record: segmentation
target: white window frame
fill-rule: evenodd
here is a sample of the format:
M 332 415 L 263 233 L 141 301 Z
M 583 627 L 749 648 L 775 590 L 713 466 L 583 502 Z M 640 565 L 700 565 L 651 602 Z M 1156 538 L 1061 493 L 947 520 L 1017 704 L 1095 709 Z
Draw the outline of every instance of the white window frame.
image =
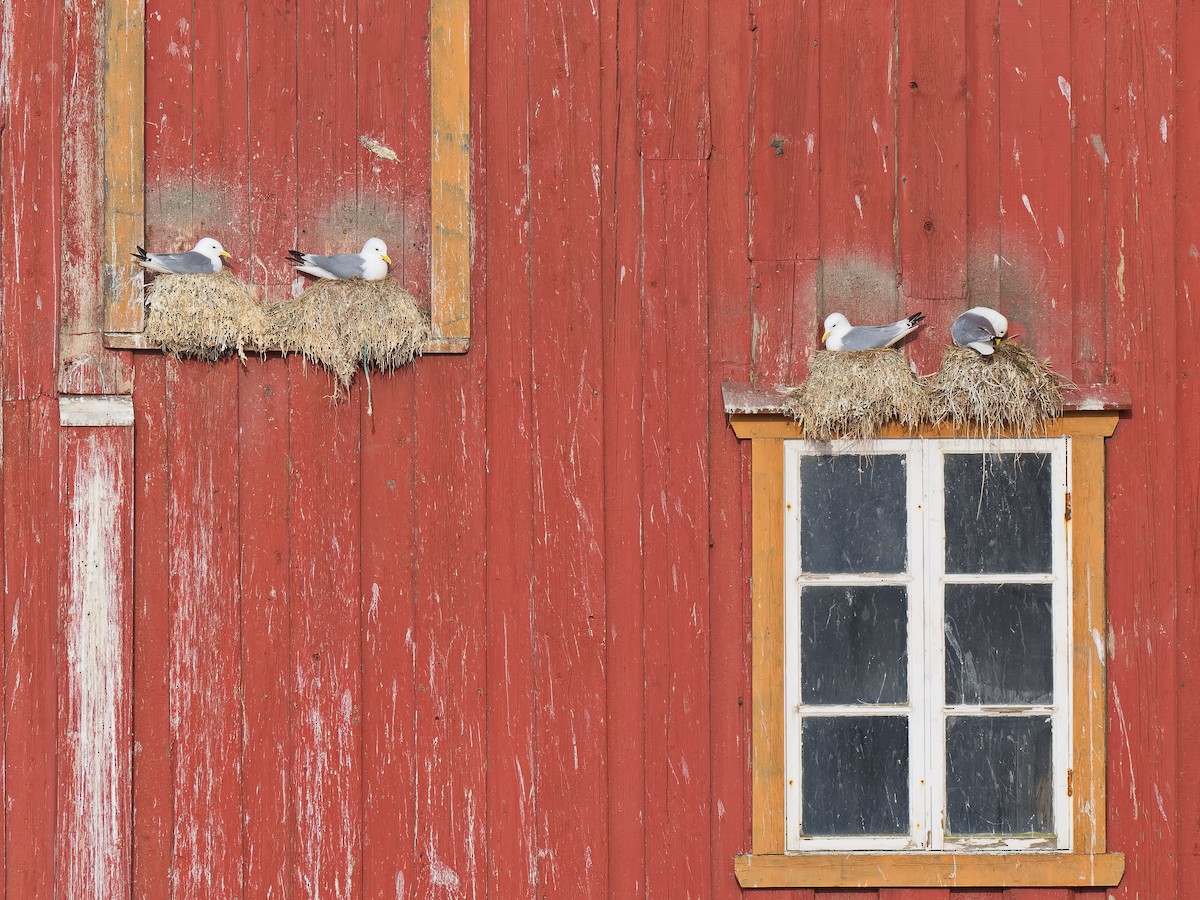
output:
M 1072 849 L 1072 818 L 1069 786 L 1072 751 L 1071 595 L 1070 522 L 1067 516 L 1071 438 L 964 439 L 960 438 L 887 439 L 822 443 L 798 439 L 784 441 L 784 592 L 785 852 L 889 850 L 898 851 L 1068 851 Z M 910 829 L 906 836 L 805 837 L 801 830 L 800 726 L 807 710 L 801 702 L 799 608 L 801 587 L 816 584 L 849 585 L 902 584 L 908 592 L 908 704 L 847 706 L 813 705 L 813 715 L 906 715 L 909 719 L 909 775 Z M 1053 673 L 1054 704 L 1047 706 L 945 706 L 944 617 L 944 586 L 949 583 L 999 583 L 1050 583 L 1052 587 Z M 945 833 L 945 732 L 948 715 L 1029 716 L 1042 712 L 1052 719 L 1053 813 L 1056 839 L 998 836 L 948 837 Z M 1048 576 L 1018 574 L 946 575 L 943 553 L 929 551 L 944 546 L 944 458 L 947 454 L 1014 453 L 1049 453 L 1051 460 L 1052 573 Z M 800 459 L 806 455 L 907 455 L 908 571 L 898 574 L 807 575 L 797 572 L 800 555 Z

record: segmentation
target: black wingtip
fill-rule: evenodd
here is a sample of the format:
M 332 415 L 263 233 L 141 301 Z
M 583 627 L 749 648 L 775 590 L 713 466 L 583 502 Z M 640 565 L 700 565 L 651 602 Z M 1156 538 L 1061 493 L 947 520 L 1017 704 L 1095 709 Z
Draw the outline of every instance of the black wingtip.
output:
M 914 326 L 919 324 L 925 320 L 925 314 L 918 312 L 909 316 L 907 321 L 910 326 Z
M 140 246 L 135 246 L 136 252 L 132 254 L 132 258 L 140 260 L 147 260 L 148 256 L 146 250 Z
M 293 249 L 288 251 L 288 257 L 297 261 L 303 261 L 304 254 L 297 250 Z

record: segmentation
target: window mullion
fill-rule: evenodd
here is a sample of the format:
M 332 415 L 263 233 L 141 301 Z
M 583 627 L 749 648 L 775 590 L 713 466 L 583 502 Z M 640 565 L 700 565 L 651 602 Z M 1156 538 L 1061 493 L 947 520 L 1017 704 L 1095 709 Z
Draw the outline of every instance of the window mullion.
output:
M 925 454 L 925 540 L 928 548 L 923 575 L 924 586 L 925 654 L 926 673 L 924 678 L 926 715 L 923 724 L 928 750 L 926 758 L 930 827 L 930 850 L 940 850 L 944 848 L 946 779 L 945 766 L 945 678 L 944 603 L 943 590 L 945 562 L 944 483 L 942 442 L 928 442 Z

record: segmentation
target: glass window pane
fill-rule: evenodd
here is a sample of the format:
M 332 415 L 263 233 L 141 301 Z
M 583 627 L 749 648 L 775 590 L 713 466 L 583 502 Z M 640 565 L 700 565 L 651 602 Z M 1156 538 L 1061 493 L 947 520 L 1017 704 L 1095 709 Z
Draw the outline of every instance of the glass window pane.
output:
M 1036 704 L 1053 703 L 1052 588 L 1049 584 L 950 584 L 945 587 L 946 704 Z
M 803 457 L 801 463 L 801 563 L 803 571 L 813 573 L 901 572 L 905 570 L 907 554 L 906 529 L 906 458 L 901 455 L 820 455 Z
M 1044 453 L 1009 453 L 1005 454 L 946 454 L 944 464 L 945 492 L 946 572 L 951 573 L 1045 573 L 1051 571 L 1052 555 L 1051 528 L 1051 455 Z
M 907 702 L 907 589 L 902 586 L 861 586 L 849 587 L 805 586 L 801 598 L 801 658 L 802 702 L 808 704 L 898 703 Z
M 1003 835 L 1048 834 L 1053 832 L 1052 728 L 1050 719 L 1045 717 L 949 717 L 947 724 L 947 832 L 956 835 Z
M 808 717 L 803 720 L 801 732 L 802 792 L 802 817 L 804 834 L 811 836 L 862 835 L 901 835 L 909 833 L 908 752 L 908 719 L 898 716 L 874 717 Z

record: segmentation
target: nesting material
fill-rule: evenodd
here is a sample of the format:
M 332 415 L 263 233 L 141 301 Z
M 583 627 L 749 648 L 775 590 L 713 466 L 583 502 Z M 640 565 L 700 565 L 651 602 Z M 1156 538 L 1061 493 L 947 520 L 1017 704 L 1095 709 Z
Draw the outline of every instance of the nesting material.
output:
M 392 278 L 368 282 L 359 279 L 318 281 L 307 288 L 295 301 L 281 306 L 275 322 L 278 344 L 284 351 L 301 353 L 306 359 L 331 371 L 342 389 L 349 387 L 359 366 L 387 372 L 410 362 L 429 336 L 428 317 L 418 306 L 414 298 Z
M 1063 380 L 1028 350 L 1010 341 L 999 343 L 991 357 L 983 357 L 971 349 L 952 347 L 945 352 L 941 369 L 929 382 L 931 419 L 938 424 L 948 422 L 958 427 L 976 429 L 986 437 L 1007 431 L 1020 437 L 1044 433 L 1046 421 L 1061 416 Z
M 786 402 L 787 410 L 803 429 L 806 437 L 820 441 L 827 441 L 838 438 L 864 440 L 877 437 L 885 425 L 896 423 L 913 429 L 926 419 L 928 412 L 928 395 L 917 375 L 912 371 L 906 358 L 896 349 L 860 351 L 820 351 L 812 358 L 809 376 L 805 383 L 791 391 Z
M 145 293 L 148 311 L 145 335 L 148 341 L 177 356 L 213 360 L 235 352 L 244 359 L 246 351 L 258 351 L 264 349 L 271 333 L 268 310 L 253 297 L 228 271 L 215 274 L 161 274 L 155 277 Z

